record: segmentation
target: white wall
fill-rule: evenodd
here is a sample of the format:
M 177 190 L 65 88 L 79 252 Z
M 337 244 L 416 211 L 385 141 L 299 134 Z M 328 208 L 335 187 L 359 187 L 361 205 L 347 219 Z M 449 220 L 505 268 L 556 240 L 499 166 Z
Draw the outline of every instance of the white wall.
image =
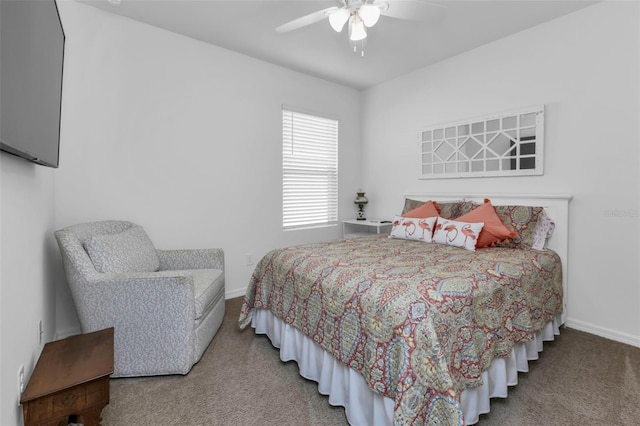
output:
M 0 275 L 0 343 L 2 349 L 0 371 L 0 425 L 17 425 L 22 423 L 22 411 L 18 404 L 19 396 L 17 374 L 20 364 L 25 366 L 25 383 L 29 378 L 42 348 L 38 341 L 38 321 L 42 320 L 44 329 L 43 342 L 52 340 L 55 329 L 55 291 L 53 274 L 57 251 L 53 235 L 54 225 L 54 181 L 55 170 L 36 165 L 2 152 L 0 156 L 0 192 L 1 196 L 0 225 L 1 254 Z
M 56 179 L 56 224 L 58 228 L 80 222 L 107 219 L 127 219 L 142 225 L 158 248 L 221 247 L 225 250 L 227 297 L 243 295 L 254 267 L 246 265 L 246 254 L 252 254 L 256 262 L 269 250 L 279 246 L 340 237 L 340 227 L 283 232 L 281 222 L 281 105 L 286 104 L 336 116 L 340 119 L 339 184 L 340 216 L 351 217 L 356 213 L 352 200 L 360 183 L 360 135 L 360 92 L 298 73 L 73 2 L 60 2 L 60 12 L 66 35 L 62 136 L 59 170 Z M 58 274 L 58 334 L 64 335 L 77 329 L 77 319 L 63 276 Z
M 363 188 L 370 197 L 369 210 L 375 216 L 390 216 L 401 209 L 404 192 L 492 192 L 567 193 L 575 196 L 570 206 L 568 325 L 640 346 L 640 279 L 638 265 L 639 152 L 640 6 L 637 2 L 608 2 L 596 5 L 506 38 L 378 86 L 365 92 L 363 103 Z M 422 126 L 481 116 L 537 104 L 545 104 L 545 175 L 536 177 L 418 180 L 417 134 Z M 624 217 L 612 217 L 606 210 L 615 210 Z
M 42 348 L 37 343 L 37 321 L 43 319 L 46 341 L 77 330 L 77 321 L 62 273 L 52 230 L 77 222 L 110 218 L 130 219 L 143 225 L 160 248 L 222 247 L 226 250 L 228 296 L 242 294 L 252 268 L 245 265 L 245 253 L 252 253 L 256 259 L 273 247 L 339 236 L 339 228 L 283 233 L 280 224 L 280 105 L 284 103 L 340 116 L 340 216 L 353 217 L 353 194 L 360 186 L 368 192 L 368 217 L 387 216 L 400 210 L 403 192 L 454 191 L 557 192 L 574 194 L 571 211 L 569 325 L 640 346 L 638 244 L 639 84 L 639 8 L 637 3 L 603 3 L 491 44 L 366 91 L 363 102 L 357 92 L 70 2 L 59 2 L 67 39 L 60 170 L 50 170 L 0 153 L 1 204 L 0 345 L 1 349 L 0 424 L 21 424 L 16 378 L 18 366 L 24 363 L 27 379 Z M 546 175 L 538 177 L 419 181 L 417 177 L 415 136 L 421 126 L 541 103 L 546 104 Z M 606 209 L 632 213 L 621 217 L 606 216 Z M 358 158 L 361 135 L 363 142 L 362 174 Z

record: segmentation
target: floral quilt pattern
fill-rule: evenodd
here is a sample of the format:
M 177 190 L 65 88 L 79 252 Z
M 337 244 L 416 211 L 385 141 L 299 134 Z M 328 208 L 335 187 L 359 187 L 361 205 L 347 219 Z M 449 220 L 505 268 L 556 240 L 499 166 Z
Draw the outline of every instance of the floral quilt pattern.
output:
M 242 306 L 239 323 L 242 328 L 250 324 L 253 309 L 269 309 L 278 317 L 299 330 L 344 364 L 359 372 L 373 390 L 394 400 L 394 425 L 464 424 L 458 398 L 463 389 L 481 385 L 481 374 L 495 357 L 508 357 L 514 344 L 528 340 L 550 320 L 562 311 L 562 276 L 560 260 L 555 252 L 495 247 L 472 252 L 451 246 L 395 239 L 377 235 L 334 242 L 318 243 L 273 250 L 260 261 L 253 274 Z

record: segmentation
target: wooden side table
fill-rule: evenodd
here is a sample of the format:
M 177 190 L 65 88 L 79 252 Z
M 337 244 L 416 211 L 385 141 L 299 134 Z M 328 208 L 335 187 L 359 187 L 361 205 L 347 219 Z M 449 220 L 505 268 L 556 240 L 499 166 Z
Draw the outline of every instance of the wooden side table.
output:
M 66 421 L 70 415 L 82 416 L 85 426 L 100 425 L 102 409 L 109 403 L 109 376 L 114 372 L 114 327 L 99 331 L 75 336 L 45 344 L 38 361 L 20 401 L 23 407 L 24 426 L 37 425 L 57 426 L 61 421 Z

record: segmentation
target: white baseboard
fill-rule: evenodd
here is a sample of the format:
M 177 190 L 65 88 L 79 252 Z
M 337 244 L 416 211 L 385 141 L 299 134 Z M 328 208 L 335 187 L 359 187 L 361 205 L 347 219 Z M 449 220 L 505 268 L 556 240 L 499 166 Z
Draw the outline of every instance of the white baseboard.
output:
M 237 297 L 245 296 L 246 292 L 246 287 L 244 288 L 237 289 L 231 290 L 227 290 L 225 295 L 225 299 L 229 299 Z
M 640 348 L 640 336 L 636 336 L 626 333 L 599 326 L 586 322 L 569 318 L 568 318 L 564 326 L 589 333 L 612 340 L 634 346 Z

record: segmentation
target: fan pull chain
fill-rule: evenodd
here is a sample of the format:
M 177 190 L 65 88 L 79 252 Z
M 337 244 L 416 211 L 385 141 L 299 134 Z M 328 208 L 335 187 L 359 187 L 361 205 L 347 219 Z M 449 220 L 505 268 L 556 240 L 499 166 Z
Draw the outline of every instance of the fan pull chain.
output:
M 363 39 L 361 42 L 360 40 L 360 53 L 361 57 L 364 57 L 365 55 L 365 49 L 364 47 L 365 43 Z M 356 54 L 358 53 L 358 42 L 356 41 L 357 42 L 352 42 L 353 49 L 353 53 Z

